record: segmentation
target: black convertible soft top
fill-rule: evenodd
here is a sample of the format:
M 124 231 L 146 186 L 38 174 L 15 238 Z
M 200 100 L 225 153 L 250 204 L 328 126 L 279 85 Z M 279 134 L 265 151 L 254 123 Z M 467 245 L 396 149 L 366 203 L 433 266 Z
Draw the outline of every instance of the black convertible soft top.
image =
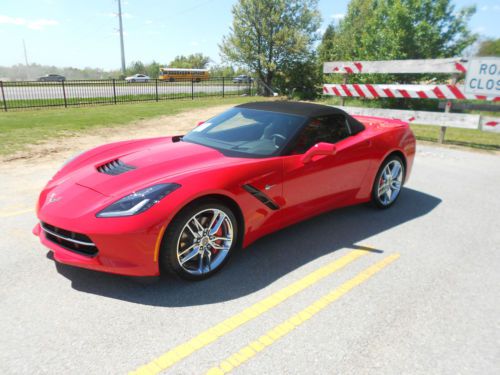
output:
M 282 101 L 266 101 L 264 102 L 252 102 L 239 105 L 235 107 L 275 112 L 303 116 L 309 118 L 339 114 L 345 115 L 349 119 L 349 123 L 351 130 L 351 134 L 357 134 L 365 128 L 360 122 L 353 118 L 343 110 L 330 106 L 304 102 Z
M 237 107 L 268 111 L 292 114 L 308 117 L 313 117 L 337 114 L 346 114 L 345 112 L 337 108 L 329 106 L 304 102 L 282 101 L 264 101 L 262 102 L 252 102 L 238 105 Z

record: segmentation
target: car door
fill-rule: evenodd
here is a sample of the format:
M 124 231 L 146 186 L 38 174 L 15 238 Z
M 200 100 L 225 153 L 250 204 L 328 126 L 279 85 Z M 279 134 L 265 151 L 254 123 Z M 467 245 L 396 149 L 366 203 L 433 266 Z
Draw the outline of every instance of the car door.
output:
M 348 119 L 342 114 L 313 118 L 301 132 L 290 154 L 283 157 L 283 197 L 286 203 L 286 215 L 291 221 L 295 221 L 303 217 L 354 202 L 369 165 L 369 151 L 371 146 L 362 133 L 351 135 Z M 302 160 L 304 153 L 319 142 L 333 143 L 336 147 L 336 154 L 316 156 L 313 160 L 305 164 Z

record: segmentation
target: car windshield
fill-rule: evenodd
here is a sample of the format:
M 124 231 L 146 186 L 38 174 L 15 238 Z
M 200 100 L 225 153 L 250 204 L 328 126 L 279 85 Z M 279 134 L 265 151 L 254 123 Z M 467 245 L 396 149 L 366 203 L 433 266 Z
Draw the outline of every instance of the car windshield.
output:
M 301 116 L 244 108 L 235 107 L 211 119 L 197 127 L 183 137 L 183 141 L 204 145 L 218 150 L 230 156 L 257 157 L 266 157 L 279 155 L 295 136 L 307 119 Z

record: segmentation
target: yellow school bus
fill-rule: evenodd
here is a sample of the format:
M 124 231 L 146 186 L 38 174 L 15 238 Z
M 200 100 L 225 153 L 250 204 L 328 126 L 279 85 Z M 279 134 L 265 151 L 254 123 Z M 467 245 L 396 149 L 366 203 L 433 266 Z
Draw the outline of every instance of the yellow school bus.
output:
M 209 73 L 207 69 L 195 69 L 173 68 L 160 68 L 159 80 L 162 80 L 171 82 L 188 80 L 189 81 L 194 80 L 195 82 L 199 82 L 203 80 L 209 80 Z

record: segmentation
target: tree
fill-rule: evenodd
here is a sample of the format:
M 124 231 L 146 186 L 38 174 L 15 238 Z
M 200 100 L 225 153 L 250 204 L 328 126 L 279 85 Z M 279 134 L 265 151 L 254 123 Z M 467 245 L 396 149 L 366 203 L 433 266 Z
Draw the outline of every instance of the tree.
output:
M 332 54 L 335 60 L 351 60 L 355 59 L 376 60 L 440 58 L 458 56 L 462 51 L 476 40 L 477 36 L 471 33 L 467 25 L 470 18 L 475 13 L 475 7 L 466 7 L 457 11 L 451 0 L 352 0 L 349 4 L 346 16 L 340 23 L 334 38 L 334 44 Z
M 498 39 L 489 39 L 485 40 L 480 43 L 479 49 L 476 55 L 479 56 L 500 56 L 500 38 L 496 38 Z
M 318 48 L 318 57 L 321 62 L 331 61 L 335 50 L 336 34 L 335 25 L 331 24 L 327 26 L 322 38 L 321 42 Z
M 125 71 L 125 75 L 128 76 L 130 76 L 136 74 L 145 74 L 146 70 L 144 63 L 143 63 L 140 61 L 132 61 L 128 66 Z
M 145 66 L 145 74 L 152 78 L 158 78 L 160 67 L 162 67 L 163 66 L 159 63 L 153 60 L 153 61 Z
M 179 68 L 202 69 L 206 69 L 211 60 L 208 56 L 205 56 L 201 53 L 197 53 L 187 56 L 182 56 L 184 55 L 176 56 L 168 65 L 169 67 L 174 68 Z
M 231 30 L 219 46 L 223 59 L 248 68 L 256 73 L 259 79 L 268 86 L 272 86 L 274 79 L 278 73 L 286 78 L 296 66 L 311 60 L 313 56 L 313 44 L 317 37 L 317 30 L 321 20 L 317 6 L 317 0 L 240 0 L 232 7 L 233 21 Z M 266 93 L 269 94 L 269 90 L 265 89 Z

